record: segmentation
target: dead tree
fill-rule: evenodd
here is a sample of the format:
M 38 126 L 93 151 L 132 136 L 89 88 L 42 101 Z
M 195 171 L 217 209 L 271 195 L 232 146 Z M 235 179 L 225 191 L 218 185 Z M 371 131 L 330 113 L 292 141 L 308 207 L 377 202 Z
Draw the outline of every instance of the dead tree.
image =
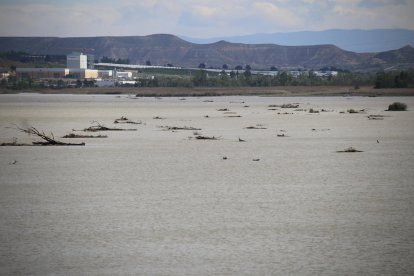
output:
M 16 126 L 15 128 L 20 131 L 26 133 L 30 135 L 36 136 L 42 139 L 44 141 L 33 141 L 32 143 L 33 145 L 50 146 L 83 146 L 85 145 L 84 141 L 83 143 L 67 143 L 56 140 L 55 139 L 53 133 L 49 135 L 46 134 L 42 131 L 37 130 L 36 128 L 32 126 L 27 128 L 23 128 Z

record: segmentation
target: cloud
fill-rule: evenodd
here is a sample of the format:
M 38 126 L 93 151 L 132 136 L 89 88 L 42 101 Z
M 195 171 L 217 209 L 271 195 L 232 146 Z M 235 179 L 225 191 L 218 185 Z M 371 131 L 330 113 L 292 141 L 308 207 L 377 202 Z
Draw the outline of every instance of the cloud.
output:
M 414 22 L 411 18 L 414 10 L 414 1 L 398 0 L 298 0 L 294 1 L 282 0 L 236 0 L 216 1 L 194 0 L 119 0 L 115 1 L 105 0 L 62 0 L 58 1 L 46 0 L 31 1 L 27 0 L 2 0 L 0 4 L 0 36 L 93 36 L 116 35 L 143 35 L 155 33 L 170 33 L 182 35 L 202 37 L 221 36 L 308 30 L 319 30 L 337 28 L 400 28 L 414 29 Z
M 378 8 L 386 6 L 405 5 L 407 4 L 406 0 L 362 0 L 359 4 L 358 6 L 360 7 L 369 8 Z
M 276 24 L 276 26 L 283 26 L 290 29 L 293 27 L 296 27 L 302 23 L 302 19 L 294 13 L 288 9 L 282 7 L 270 2 L 259 2 L 253 4 L 253 8 L 258 19 L 262 20 L 266 20 L 270 24 Z

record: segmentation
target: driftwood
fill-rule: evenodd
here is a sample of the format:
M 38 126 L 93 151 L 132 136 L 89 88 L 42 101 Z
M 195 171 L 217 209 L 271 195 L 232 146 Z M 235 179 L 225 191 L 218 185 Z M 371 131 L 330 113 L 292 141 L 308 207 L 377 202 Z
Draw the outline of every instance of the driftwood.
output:
M 217 140 L 220 138 L 213 136 L 205 136 L 199 135 L 195 137 L 195 139 L 200 140 Z
M 130 119 L 126 118 L 128 117 L 122 116 L 119 118 L 114 120 L 117 121 L 127 121 Z
M 245 127 L 245 129 L 267 129 L 267 128 L 260 126 L 247 126 L 249 127 Z
M 224 117 L 233 118 L 238 118 L 243 116 L 240 115 L 229 115 Z
M 142 121 L 137 122 L 133 121 L 130 121 L 127 117 L 123 116 L 122 116 L 119 118 L 114 120 L 115 125 L 116 124 L 121 123 L 136 124 L 142 124 Z
M 14 140 L 13 143 L 5 143 L 5 145 L 12 146 L 23 146 L 30 145 L 51 146 L 83 146 L 86 144 L 84 143 L 67 143 L 56 140 L 55 139 L 53 133 L 49 135 L 46 134 L 42 131 L 37 130 L 35 127 L 22 128 L 17 126 L 14 128 L 30 135 L 36 136 L 42 139 L 44 141 L 33 141 L 32 144 L 23 144 L 17 143 L 17 139 Z
M 190 127 L 184 126 L 184 127 L 168 126 L 160 126 L 160 128 L 164 128 L 163 129 L 168 131 L 171 130 L 173 131 L 178 130 L 189 130 L 194 131 L 201 130 L 200 128 Z
M 299 106 L 299 104 L 292 104 L 288 103 L 290 104 L 277 105 L 271 104 L 273 105 L 268 105 L 269 108 L 273 108 L 277 107 L 284 108 L 298 108 Z
M 138 129 L 131 129 L 113 128 L 109 128 L 105 126 L 100 124 L 101 123 L 97 123 L 97 124 L 79 131 L 89 132 L 107 131 L 135 131 Z M 72 130 L 74 131 L 78 131 L 80 130 Z
M 338 153 L 347 152 L 351 153 L 352 151 L 352 153 L 355 152 L 364 152 L 359 150 L 358 150 L 352 147 L 350 147 L 342 151 L 337 151 Z
M 17 143 L 17 140 L 13 140 L 13 142 L 9 142 L 1 143 L 0 146 L 32 146 L 33 144 Z
M 66 135 L 61 138 L 106 138 L 109 136 L 105 135 L 86 135 L 71 133 L 70 133 Z
M 367 116 L 369 120 L 382 120 L 385 118 L 383 117 L 387 117 L 389 116 L 381 115 L 370 115 L 368 116 Z
M 138 122 L 126 120 L 120 120 L 122 121 L 118 120 L 116 120 L 115 119 L 114 124 L 122 123 L 131 124 L 143 124 L 143 122 L 141 121 Z
M 299 104 L 284 104 L 279 107 L 283 108 L 298 108 L 299 106 Z

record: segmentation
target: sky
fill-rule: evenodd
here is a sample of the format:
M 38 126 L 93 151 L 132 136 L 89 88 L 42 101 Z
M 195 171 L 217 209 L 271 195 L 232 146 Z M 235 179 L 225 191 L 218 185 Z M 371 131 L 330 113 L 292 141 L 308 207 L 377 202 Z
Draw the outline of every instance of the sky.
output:
M 145 35 L 159 33 L 166 33 L 184 36 L 204 38 L 242 35 L 258 33 L 267 33 L 301 31 L 317 31 L 331 29 L 356 29 L 401 28 L 414 30 L 414 0 L 274 0 L 129 0 L 80 0 L 0 0 L 0 36 L 48 36 L 69 37 Z

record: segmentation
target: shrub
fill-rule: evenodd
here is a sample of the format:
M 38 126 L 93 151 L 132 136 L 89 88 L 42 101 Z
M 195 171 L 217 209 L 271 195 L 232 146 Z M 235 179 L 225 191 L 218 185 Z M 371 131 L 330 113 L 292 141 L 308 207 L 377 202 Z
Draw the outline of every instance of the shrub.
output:
M 388 110 L 389 111 L 406 111 L 407 107 L 407 105 L 403 103 L 397 102 L 392 103 L 394 104 L 389 105 Z

